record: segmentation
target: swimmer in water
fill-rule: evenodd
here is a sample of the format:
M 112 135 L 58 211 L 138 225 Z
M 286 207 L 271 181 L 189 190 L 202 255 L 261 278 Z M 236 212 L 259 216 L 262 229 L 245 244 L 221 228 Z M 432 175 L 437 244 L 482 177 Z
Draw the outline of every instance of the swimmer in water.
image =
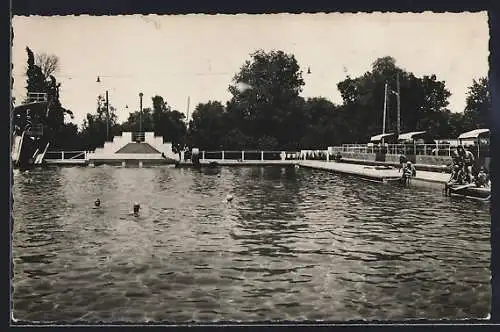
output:
M 133 208 L 133 213 L 135 217 L 136 215 L 136 218 L 139 214 L 140 207 L 139 203 L 135 202 Z
M 100 202 L 101 204 L 99 197 L 94 203 L 95 207 L 100 207 Z

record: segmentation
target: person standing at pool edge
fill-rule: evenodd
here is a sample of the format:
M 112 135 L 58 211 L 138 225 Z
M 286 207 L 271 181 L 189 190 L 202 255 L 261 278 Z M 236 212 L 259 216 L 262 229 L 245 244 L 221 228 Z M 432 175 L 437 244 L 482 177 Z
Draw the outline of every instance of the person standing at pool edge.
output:
M 403 154 L 401 154 L 399 158 L 400 166 L 398 170 L 398 172 L 402 171 L 404 167 L 404 165 L 407 161 L 407 157 Z
M 468 150 L 464 150 L 466 149 L 462 146 L 464 145 L 459 145 L 457 149 L 458 153 L 459 159 L 462 163 L 462 165 L 466 174 L 467 181 L 468 183 L 472 183 L 473 176 L 472 175 L 472 168 L 475 158 L 473 154 Z

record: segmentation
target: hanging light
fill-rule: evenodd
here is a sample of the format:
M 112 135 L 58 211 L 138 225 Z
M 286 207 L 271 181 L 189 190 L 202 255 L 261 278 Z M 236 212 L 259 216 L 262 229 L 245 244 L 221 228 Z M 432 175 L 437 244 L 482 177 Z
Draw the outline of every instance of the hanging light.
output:
M 100 78 L 98 75 L 96 82 L 99 83 L 101 82 Z

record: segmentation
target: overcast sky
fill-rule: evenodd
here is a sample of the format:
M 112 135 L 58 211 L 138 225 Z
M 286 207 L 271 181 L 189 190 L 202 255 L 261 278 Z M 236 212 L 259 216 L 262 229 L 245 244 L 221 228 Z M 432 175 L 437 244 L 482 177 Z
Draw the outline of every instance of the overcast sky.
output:
M 312 74 L 305 76 L 304 97 L 322 96 L 340 104 L 341 99 L 336 86 L 346 75 L 357 76 L 369 70 L 374 60 L 385 55 L 393 56 L 399 66 L 419 76 L 435 73 L 446 85 L 451 92 L 450 109 L 455 112 L 463 112 L 466 91 L 472 80 L 488 74 L 488 44 L 489 36 L 486 12 L 479 13 L 353 14 L 247 15 L 117 16 L 13 17 L 14 40 L 13 49 L 14 80 L 13 94 L 19 102 L 25 94 L 26 45 L 36 53 L 56 54 L 60 60 L 60 70 L 55 76 L 62 83 L 61 98 L 63 105 L 75 113 L 75 122 L 80 126 L 86 113 L 94 113 L 98 94 L 109 90 L 110 103 L 116 107 L 120 122 L 125 120 L 130 112 L 139 109 L 139 92 L 144 92 L 144 107 L 151 107 L 151 97 L 158 93 L 175 109 L 186 113 L 189 95 L 191 112 L 198 103 L 210 100 L 226 101 L 231 96 L 227 90 L 233 76 L 252 52 L 258 49 L 270 50 L 275 49 L 294 54 L 305 73 L 310 66 Z M 97 76 L 101 76 L 101 84 L 96 82 Z

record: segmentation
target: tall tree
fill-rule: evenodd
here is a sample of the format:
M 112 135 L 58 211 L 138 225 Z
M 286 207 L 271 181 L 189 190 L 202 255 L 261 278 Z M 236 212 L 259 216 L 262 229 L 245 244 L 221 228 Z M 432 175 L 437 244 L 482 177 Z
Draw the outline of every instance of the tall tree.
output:
M 109 119 L 108 116 L 104 97 L 100 95 L 97 99 L 97 107 L 95 113 L 88 113 L 84 121 L 80 135 L 83 147 L 87 150 L 93 150 L 98 147 L 102 147 L 106 141 L 106 136 L 108 133 L 110 141 L 119 130 L 117 122 L 116 108 L 109 104 Z
M 189 145 L 202 149 L 219 149 L 232 144 L 228 140 L 226 136 L 229 130 L 227 119 L 227 115 L 224 107 L 219 101 L 210 101 L 207 103 L 201 103 L 196 106 L 192 114 L 192 120 L 190 121 L 188 134 L 190 138 Z
M 492 108 L 491 99 L 489 88 L 488 80 L 485 76 L 477 80 L 473 80 L 473 84 L 468 89 L 466 100 L 466 106 L 464 112 L 465 124 L 466 130 L 471 130 L 479 128 L 489 128 L 489 125 Z
M 275 137 L 279 144 L 284 144 L 295 138 L 290 130 L 282 130 L 289 118 L 295 116 L 294 111 L 299 103 L 300 93 L 304 84 L 299 66 L 294 56 L 290 54 L 286 54 L 282 51 L 265 52 L 260 50 L 251 54 L 251 59 L 245 62 L 238 73 L 233 77 L 233 84 L 228 88 L 233 97 L 228 105 L 228 111 L 232 120 L 238 123 L 238 127 L 243 134 L 250 136 L 257 140 L 262 137 Z M 237 86 L 243 82 L 248 88 L 242 90 Z
M 35 60 L 36 65 L 40 68 L 43 75 L 45 79 L 48 79 L 49 77 L 57 72 L 59 68 L 59 59 L 56 55 L 52 54 L 42 53 L 36 55 L 36 62 Z
M 27 92 L 39 92 L 41 93 L 46 91 L 46 84 L 45 77 L 40 67 L 35 64 L 35 56 L 32 50 L 28 46 L 26 49 L 28 58 L 27 63 L 27 69 L 26 73 L 27 79 L 27 84 L 26 88 Z
M 419 78 L 408 72 L 396 66 L 396 61 L 391 57 L 384 57 L 376 60 L 372 66 L 372 70 L 357 78 L 348 77 L 343 81 L 338 83 L 338 88 L 343 99 L 342 111 L 350 115 L 342 117 L 345 122 L 341 124 L 347 129 L 344 143 L 353 142 L 364 143 L 373 135 L 382 133 L 385 86 L 386 82 L 388 87 L 386 123 L 386 132 L 396 131 L 397 123 L 396 87 L 398 78 L 400 83 L 401 119 L 401 131 L 428 130 L 429 135 L 438 136 L 447 135 L 449 130 L 447 124 L 449 111 L 447 109 L 450 93 L 446 88 L 444 82 L 437 79 L 435 75 L 426 76 Z
M 28 58 L 27 62 L 28 64 L 26 73 L 27 79 L 27 84 L 26 88 L 28 93 L 46 93 L 48 101 L 48 110 L 46 119 L 43 119 L 47 125 L 47 132 L 46 137 L 51 141 L 63 139 L 58 137 L 57 134 L 65 122 L 65 116 L 68 115 L 72 120 L 73 116 L 72 111 L 63 107 L 60 101 L 59 93 L 61 84 L 57 82 L 56 78 L 52 75 L 45 77 L 42 68 L 35 63 L 35 56 L 31 49 L 28 46 L 26 49 Z M 28 100 L 23 101 L 27 102 Z

